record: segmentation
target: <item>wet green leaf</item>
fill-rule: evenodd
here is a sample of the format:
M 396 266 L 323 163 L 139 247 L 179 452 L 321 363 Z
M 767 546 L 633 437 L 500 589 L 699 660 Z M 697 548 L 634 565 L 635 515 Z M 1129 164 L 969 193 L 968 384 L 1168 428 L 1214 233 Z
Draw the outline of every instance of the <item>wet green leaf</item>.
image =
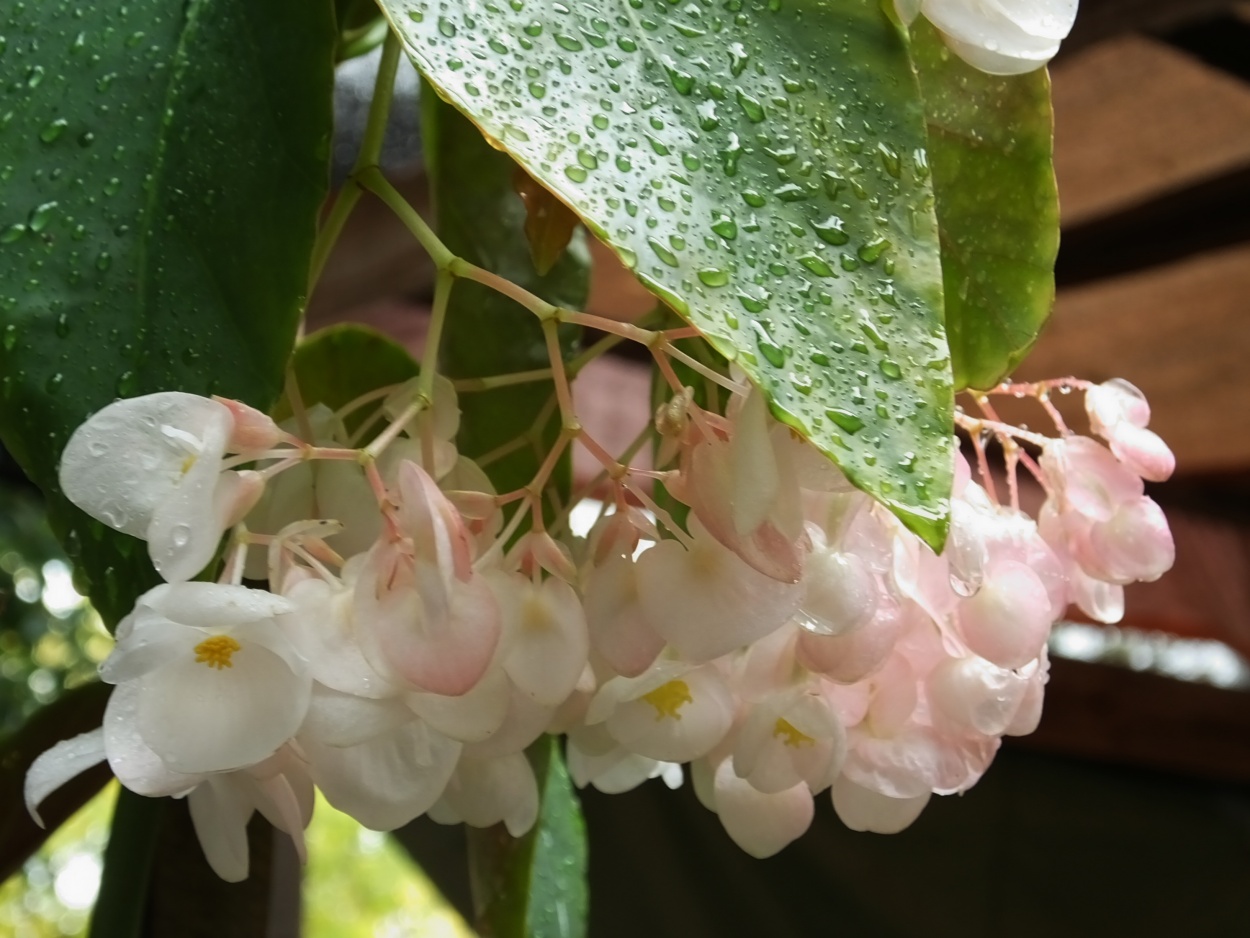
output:
M 941 275 L 921 99 L 903 38 L 876 0 L 775 0 L 716 4 L 591 0 L 576 3 L 467 5 L 447 0 L 383 0 L 383 6 L 415 62 L 443 95 L 581 216 L 649 288 L 697 326 L 768 391 L 776 414 L 812 438 L 856 483 L 891 506 L 914 529 L 935 545 L 943 539 L 951 474 L 952 397 L 949 355 L 942 323 Z
M 586 881 L 587 850 L 584 820 L 556 738 L 546 735 L 527 751 L 539 782 L 541 803 L 539 818 L 530 832 L 520 839 L 512 839 L 501 825 L 483 830 L 469 829 L 469 849 L 479 933 L 486 938 L 583 938 L 587 930 L 588 895 Z
M 0 162 L 0 436 L 28 474 L 50 495 L 54 522 L 105 620 L 116 621 L 138 592 L 155 581 L 143 544 L 90 521 L 57 494 L 56 472 L 61 449 L 74 427 L 113 399 L 170 389 L 229 395 L 267 409 L 277 395 L 303 299 L 317 210 L 326 190 L 335 23 L 332 4 L 289 0 L 134 0 L 125 4 L 24 3 L 9 6 L 0 69 L 4 155 Z
M 956 387 L 991 388 L 1024 357 L 1050 313 L 1054 298 L 1054 266 L 1059 240 L 1059 211 L 1052 156 L 1053 119 L 1048 75 L 1045 68 L 1020 76 L 990 76 L 970 66 L 948 51 L 934 28 L 921 18 L 912 28 L 912 52 L 924 94 L 929 132 L 929 151 L 941 238 L 947 326 Z

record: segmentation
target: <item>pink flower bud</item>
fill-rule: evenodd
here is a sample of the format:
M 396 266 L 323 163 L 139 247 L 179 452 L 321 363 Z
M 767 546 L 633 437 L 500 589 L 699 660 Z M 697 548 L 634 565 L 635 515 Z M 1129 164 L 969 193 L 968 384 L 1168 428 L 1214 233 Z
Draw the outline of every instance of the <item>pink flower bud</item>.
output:
M 1152 481 L 1166 481 L 1175 470 L 1175 456 L 1165 442 L 1153 431 L 1122 422 L 1114 428 L 1109 438 L 1112 452 L 1130 469 L 1143 478 Z
M 256 409 L 237 400 L 214 396 L 213 399 L 228 408 L 233 418 L 233 427 L 226 446 L 228 452 L 245 453 L 270 449 L 282 439 L 283 433 L 269 416 Z

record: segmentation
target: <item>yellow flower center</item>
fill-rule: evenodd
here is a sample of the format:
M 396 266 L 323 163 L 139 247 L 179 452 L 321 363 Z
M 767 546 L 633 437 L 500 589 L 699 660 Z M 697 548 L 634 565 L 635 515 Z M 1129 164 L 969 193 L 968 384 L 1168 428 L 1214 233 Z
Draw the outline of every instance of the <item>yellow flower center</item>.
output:
M 240 650 L 241 646 L 234 638 L 226 635 L 218 635 L 207 639 L 195 646 L 196 662 L 205 664 L 210 668 L 221 670 L 232 666 L 232 657 L 234 653 Z
M 640 699 L 644 700 L 655 708 L 657 721 L 667 717 L 680 720 L 681 716 L 680 711 L 681 707 L 694 701 L 688 686 L 683 680 L 673 680 L 643 695 Z
M 773 733 L 775 737 L 782 738 L 785 745 L 794 748 L 799 748 L 805 745 L 814 745 L 815 740 L 799 730 L 786 720 L 782 718 L 778 718 L 775 724 Z

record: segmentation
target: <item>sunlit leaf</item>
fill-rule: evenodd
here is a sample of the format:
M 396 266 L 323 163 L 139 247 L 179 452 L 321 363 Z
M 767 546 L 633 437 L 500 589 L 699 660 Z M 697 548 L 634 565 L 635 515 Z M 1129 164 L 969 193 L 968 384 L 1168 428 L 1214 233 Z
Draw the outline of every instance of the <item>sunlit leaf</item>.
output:
M 988 76 L 951 54 L 934 28 L 921 18 L 912 28 L 912 50 L 925 100 L 929 134 L 929 150 L 941 238 L 947 326 L 956 387 L 991 388 L 1024 357 L 1050 313 L 1054 298 L 1054 266 L 1059 241 L 1059 211 L 1052 156 L 1052 115 L 1049 78 L 1045 69 L 1018 76 Z
M 769 393 L 776 414 L 812 438 L 856 483 L 885 502 L 932 544 L 943 538 L 951 473 L 952 400 L 949 356 L 942 324 L 941 276 L 921 99 L 902 36 L 876 0 L 777 0 L 715 4 L 592 0 L 570 4 L 464 4 L 447 0 L 382 0 L 415 63 L 444 96 L 582 217 L 650 289 L 699 327 L 724 354 L 737 360 Z

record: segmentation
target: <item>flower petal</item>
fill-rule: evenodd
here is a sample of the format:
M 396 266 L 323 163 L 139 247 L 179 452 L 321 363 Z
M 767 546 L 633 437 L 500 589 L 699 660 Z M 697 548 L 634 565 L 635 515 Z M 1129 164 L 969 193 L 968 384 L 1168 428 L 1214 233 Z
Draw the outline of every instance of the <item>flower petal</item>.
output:
M 73 778 L 105 759 L 103 727 L 58 742 L 38 756 L 31 765 L 25 777 L 24 791 L 27 810 L 36 823 L 43 829 L 44 824 L 36 809 L 47 796 Z
M 247 878 L 249 870 L 249 853 L 246 827 L 254 808 L 243 787 L 236 784 L 230 776 L 209 777 L 188 796 L 188 806 L 195 831 L 206 859 L 213 870 L 226 882 L 241 882 Z
M 889 834 L 898 833 L 915 821 L 930 799 L 931 793 L 927 792 L 908 798 L 890 797 L 856 784 L 843 776 L 834 783 L 831 795 L 836 814 L 847 827 L 855 831 Z
M 144 739 L 169 767 L 185 773 L 226 771 L 254 764 L 268 757 L 296 733 L 308 709 L 311 681 L 307 674 L 295 674 L 278 655 L 256 643 L 248 643 L 234 653 L 228 667 L 218 669 L 199 662 L 189 644 L 184 661 L 166 665 L 136 682 L 142 691 L 138 712 L 139 729 Z
M 761 793 L 735 774 L 731 759 L 725 759 L 715 772 L 715 801 L 717 813 L 728 834 L 747 854 L 759 859 L 770 857 L 801 836 L 808 828 L 814 815 L 813 797 L 805 784 L 801 783 L 784 791 L 772 794 Z
M 144 538 L 155 510 L 182 483 L 184 462 L 190 457 L 207 456 L 210 463 L 219 460 L 233 421 L 228 409 L 218 402 L 183 392 L 164 392 L 112 403 L 92 416 L 74 432 L 62 455 L 59 474 L 61 488 L 67 497 L 91 516 L 124 533 Z M 201 447 L 201 435 L 209 437 L 218 445 L 215 456 Z M 181 434 L 162 432 L 171 427 Z
M 332 805 L 350 815 L 366 827 L 379 831 L 393 830 L 411 821 L 429 809 L 440 797 L 456 765 L 462 745 L 427 727 L 420 719 L 414 719 L 357 747 L 335 748 L 313 743 L 304 746 L 314 781 Z

